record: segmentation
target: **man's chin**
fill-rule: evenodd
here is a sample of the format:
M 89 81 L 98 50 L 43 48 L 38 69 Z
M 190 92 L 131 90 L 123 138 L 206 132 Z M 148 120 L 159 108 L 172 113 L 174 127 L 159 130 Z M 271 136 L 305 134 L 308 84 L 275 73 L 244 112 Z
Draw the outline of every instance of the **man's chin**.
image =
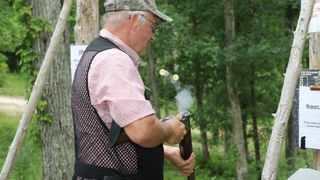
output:
M 146 49 L 148 48 L 145 48 L 140 51 L 136 53 L 140 55 L 145 55 L 146 53 Z

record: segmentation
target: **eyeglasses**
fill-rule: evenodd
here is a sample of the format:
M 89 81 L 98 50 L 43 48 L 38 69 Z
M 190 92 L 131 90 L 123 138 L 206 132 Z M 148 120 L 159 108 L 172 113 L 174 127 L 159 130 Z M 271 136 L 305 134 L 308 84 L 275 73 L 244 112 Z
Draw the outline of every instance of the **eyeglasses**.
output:
M 152 20 L 145 15 L 143 14 L 140 15 L 142 16 L 146 19 L 152 23 L 152 32 L 153 34 L 156 33 L 157 28 L 158 24 L 157 22 Z

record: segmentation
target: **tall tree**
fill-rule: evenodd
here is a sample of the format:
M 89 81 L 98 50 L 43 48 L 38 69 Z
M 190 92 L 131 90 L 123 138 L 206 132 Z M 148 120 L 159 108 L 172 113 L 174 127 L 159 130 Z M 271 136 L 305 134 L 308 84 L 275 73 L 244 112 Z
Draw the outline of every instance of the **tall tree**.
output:
M 262 175 L 262 180 L 272 180 L 277 178 L 277 169 L 280 158 L 282 145 L 286 130 L 287 130 L 288 119 L 289 119 L 292 108 L 295 91 L 296 84 L 298 79 L 299 72 L 303 54 L 303 49 L 307 34 L 307 29 L 309 22 L 314 2 L 314 0 L 302 0 L 301 10 L 293 42 L 288 64 L 286 71 L 285 78 L 282 89 L 281 96 L 278 107 L 277 112 L 274 116 L 275 118 L 275 123 L 273 127 L 272 132 L 269 143 Z
M 295 169 L 296 157 L 296 151 L 297 151 L 293 141 L 294 126 L 293 121 L 293 116 L 294 110 L 293 110 L 290 118 L 288 121 L 288 129 L 287 133 L 285 151 L 285 155 L 287 162 L 288 166 L 292 169 Z M 287 35 L 291 35 L 292 33 L 294 21 L 294 14 L 298 13 L 297 12 L 297 10 L 293 8 L 293 3 L 289 0 L 285 0 L 285 15 L 284 19 L 285 21 L 286 33 Z
M 151 100 L 154 108 L 159 118 L 160 116 L 160 110 L 158 96 L 158 85 L 156 79 L 155 59 L 153 56 L 152 52 L 149 46 L 147 52 L 148 65 L 149 77 L 151 84 L 152 93 L 152 97 Z
M 45 104 L 47 104 L 47 112 L 53 117 L 49 119 L 45 118 L 40 121 L 41 142 L 43 165 L 43 179 L 51 179 L 53 180 L 58 179 L 65 180 L 72 179 L 74 159 L 74 142 L 72 121 L 70 103 L 70 84 L 71 80 L 70 71 L 69 50 L 68 31 L 66 30 L 62 41 L 59 47 L 56 51 L 54 66 L 50 73 L 45 89 Z M 53 28 L 57 22 L 63 3 L 63 1 L 40 0 L 31 0 L 33 7 L 32 11 L 33 15 L 42 17 L 48 20 Z M 50 41 L 51 33 L 42 33 L 34 43 L 34 48 L 38 55 L 39 65 L 44 57 L 47 48 Z
M 203 66 L 204 66 L 199 57 L 193 65 L 195 74 L 195 79 L 194 83 L 195 87 L 195 94 L 197 105 L 197 109 L 198 113 L 197 114 L 199 121 L 200 132 L 201 140 L 202 154 L 204 162 L 208 162 L 210 156 L 209 152 L 208 145 L 207 131 L 205 127 L 205 123 L 203 113 L 203 106 L 204 84 L 202 80 Z M 192 25 L 191 28 L 191 32 L 192 34 L 196 34 L 197 26 L 197 24 L 198 26 L 196 13 L 194 13 L 191 17 L 191 21 Z
M 241 113 L 240 102 L 237 89 L 232 61 L 231 61 L 234 56 L 235 52 L 231 48 L 236 38 L 235 33 L 235 28 L 234 5 L 234 0 L 224 0 L 224 9 L 225 25 L 226 43 L 226 47 L 230 49 L 227 51 L 226 56 L 229 62 L 227 63 L 226 70 L 227 90 L 230 106 L 230 111 L 234 121 L 233 131 L 234 133 L 234 138 L 237 149 L 238 154 L 237 159 L 237 180 L 243 180 L 247 179 L 248 173 L 248 168 L 247 157 L 245 148 L 245 144 L 243 130 L 243 125 Z
M 260 166 L 259 168 L 260 160 L 260 152 L 259 135 L 257 119 L 257 98 L 255 86 L 256 82 L 255 83 L 256 71 L 256 66 L 254 62 L 251 65 L 251 87 L 251 93 L 250 91 L 251 97 L 251 113 L 253 129 L 253 139 L 255 150 L 256 167 L 259 172 L 260 170 Z
M 310 41 L 309 52 L 309 58 L 310 56 L 309 65 L 309 69 L 319 69 L 320 67 L 320 34 L 319 32 L 317 33 L 311 33 L 309 34 L 310 38 L 309 43 Z M 315 158 L 314 167 L 315 169 L 320 170 L 320 150 L 316 150 L 314 153 L 314 160 Z

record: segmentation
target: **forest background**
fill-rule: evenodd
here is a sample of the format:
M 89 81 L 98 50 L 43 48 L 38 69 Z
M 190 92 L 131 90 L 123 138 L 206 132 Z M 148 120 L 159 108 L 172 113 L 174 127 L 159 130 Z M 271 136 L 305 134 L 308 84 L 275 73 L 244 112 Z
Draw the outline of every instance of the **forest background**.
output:
M 158 0 L 158 9 L 163 10 L 175 20 L 171 23 L 161 25 L 156 33 L 156 37 L 146 55 L 142 57 L 141 72 L 146 85 L 153 90 L 152 102 L 157 113 L 162 117 L 177 113 L 176 99 L 177 89 L 171 78 L 173 74 L 178 74 L 180 87 L 184 87 L 191 91 L 194 102 L 189 110 L 191 115 L 194 150 L 197 155 L 197 165 L 196 169 L 197 179 L 239 179 L 239 159 L 246 161 L 247 170 L 245 174 L 246 179 L 259 179 L 261 173 L 274 119 L 272 115 L 277 108 L 285 71 L 289 56 L 294 30 L 300 10 L 300 1 L 290 0 L 249 0 L 233 1 L 235 33 L 231 42 L 226 26 L 228 13 L 226 5 L 228 0 L 223 1 L 201 0 L 196 1 L 186 0 Z M 0 0 L 0 94 L 8 96 L 24 96 L 28 98 L 46 48 L 58 16 L 53 16 L 51 20 L 42 15 L 39 11 L 50 7 L 39 7 L 39 0 Z M 56 163 L 48 157 L 48 153 L 55 153 L 52 158 L 59 156 L 59 151 L 48 152 L 48 149 L 55 150 L 47 144 L 59 145 L 46 140 L 48 133 L 55 123 L 56 115 L 52 109 L 64 109 L 59 103 L 53 103 L 55 91 L 48 88 L 38 105 L 38 109 L 18 157 L 10 179 L 48 179 L 59 174 L 49 164 Z M 291 128 L 289 128 L 278 171 L 278 179 L 286 179 L 300 167 L 312 166 L 313 162 L 312 151 L 300 150 L 293 145 Z M 74 3 L 69 19 L 64 41 L 65 47 L 65 72 L 59 71 L 64 78 L 58 77 L 54 84 L 54 74 L 48 82 L 48 87 L 57 86 L 70 87 L 70 69 L 69 46 L 74 43 L 74 27 L 76 20 L 76 4 Z M 2 167 L 21 115 L 0 113 L 0 167 Z M 176 174 L 173 167 L 166 163 L 165 179 L 185 179 Z M 67 147 L 71 147 L 61 158 L 72 159 L 72 135 L 60 133 L 69 138 Z M 304 50 L 302 67 L 308 68 L 308 51 Z M 58 114 L 64 116 L 63 121 L 71 122 L 71 116 L 62 113 L 70 113 L 70 109 Z M 71 162 L 61 175 L 67 177 L 73 167 Z M 159 72 L 162 68 L 171 73 L 169 76 L 161 76 Z M 238 104 L 238 115 L 230 104 Z M 72 134 L 72 125 L 65 128 Z M 236 140 L 243 140 L 243 148 Z M 70 88 L 61 88 L 66 90 L 67 95 Z M 99 0 L 101 8 L 104 1 Z M 47 172 L 49 167 L 54 172 Z M 60 65 L 53 68 L 62 69 Z M 239 127 L 243 130 L 237 133 Z M 53 140 L 55 135 L 51 134 Z

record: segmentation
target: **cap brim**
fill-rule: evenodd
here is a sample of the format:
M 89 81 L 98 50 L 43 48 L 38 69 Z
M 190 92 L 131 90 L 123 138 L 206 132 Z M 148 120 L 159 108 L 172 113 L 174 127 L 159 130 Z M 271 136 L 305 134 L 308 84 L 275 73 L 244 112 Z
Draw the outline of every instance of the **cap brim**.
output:
M 150 11 L 157 16 L 157 17 L 163 21 L 170 22 L 174 20 L 172 18 L 157 10 L 155 11 Z

